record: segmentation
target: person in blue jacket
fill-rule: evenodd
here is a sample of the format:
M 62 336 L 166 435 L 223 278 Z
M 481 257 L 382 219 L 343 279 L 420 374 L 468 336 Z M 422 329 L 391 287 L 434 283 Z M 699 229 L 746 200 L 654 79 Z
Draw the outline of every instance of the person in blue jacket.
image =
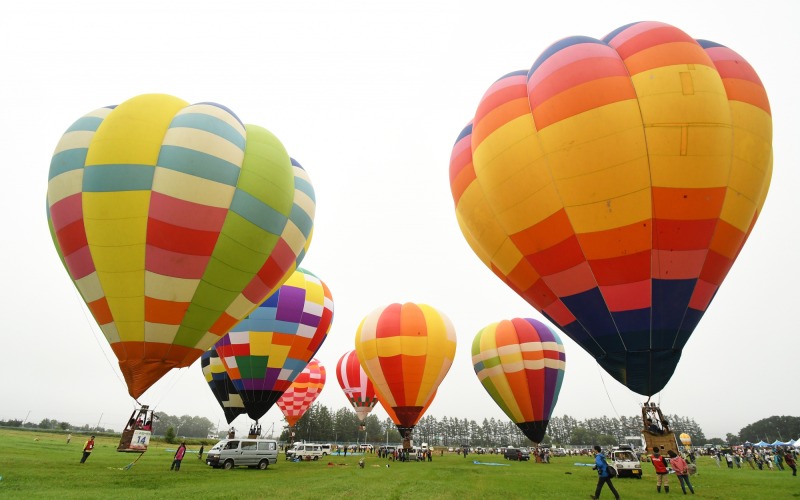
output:
M 598 473 L 598 481 L 594 495 L 590 495 L 590 498 L 595 499 L 599 498 L 604 484 L 608 484 L 609 489 L 614 494 L 615 499 L 619 500 L 620 496 L 611 481 L 611 476 L 609 473 L 609 467 L 599 445 L 594 445 L 595 455 L 595 467 L 592 469 L 596 469 Z

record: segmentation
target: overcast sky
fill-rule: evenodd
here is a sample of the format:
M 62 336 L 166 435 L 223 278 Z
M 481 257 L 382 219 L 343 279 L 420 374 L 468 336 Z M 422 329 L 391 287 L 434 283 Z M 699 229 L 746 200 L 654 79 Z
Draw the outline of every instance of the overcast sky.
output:
M 92 110 L 150 92 L 173 94 L 189 102 L 214 101 L 231 108 L 242 120 L 271 130 L 309 173 L 318 196 L 314 240 L 302 266 L 323 279 L 332 291 L 335 307 L 332 331 L 316 356 L 328 370 L 328 382 L 318 401 L 335 409 L 348 404 L 333 373 L 338 359 L 353 346 L 359 320 L 375 308 L 394 302 L 428 303 L 446 314 L 455 325 L 459 342 L 455 361 L 427 414 L 473 419 L 506 418 L 479 383 L 471 366 L 470 346 L 477 331 L 491 322 L 518 317 L 544 318 L 496 278 L 471 251 L 457 226 L 447 177 L 452 144 L 491 83 L 506 73 L 529 68 L 548 45 L 572 34 L 600 38 L 621 25 L 652 19 L 675 25 L 691 35 L 730 46 L 754 66 L 769 93 L 774 125 L 774 176 L 766 204 L 754 232 L 685 349 L 683 357 L 666 389 L 654 398 L 667 412 L 695 418 L 709 437 L 737 433 L 745 425 L 773 415 L 800 415 L 800 393 L 797 389 L 800 343 L 793 311 L 797 310 L 798 184 L 798 104 L 797 23 L 800 6 L 796 1 L 548 2 L 516 1 L 284 1 L 254 2 L 82 1 L 58 2 L 31 0 L 0 5 L 0 68 L 4 103 L 0 129 L 6 175 L 0 205 L 3 214 L 2 251 L 3 375 L 0 379 L 0 419 L 19 418 L 36 422 L 48 418 L 121 429 L 133 407 L 112 352 L 61 265 L 48 235 L 44 205 L 50 157 L 62 133 L 75 119 Z M 638 414 L 643 399 L 611 378 L 575 343 L 564 335 L 567 369 L 555 414 L 579 418 Z M 169 414 L 204 416 L 225 426 L 223 414 L 204 380 L 198 360 L 192 367 L 171 372 L 139 399 Z M 263 429 L 281 425 L 282 415 L 276 405 L 261 421 Z M 250 423 L 243 415 L 234 424 L 244 430 Z

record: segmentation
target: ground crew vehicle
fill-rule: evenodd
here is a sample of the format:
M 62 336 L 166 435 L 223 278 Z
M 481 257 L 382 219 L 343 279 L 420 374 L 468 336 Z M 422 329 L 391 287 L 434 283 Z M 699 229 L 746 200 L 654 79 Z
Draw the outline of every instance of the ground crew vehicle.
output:
M 316 460 L 327 455 L 328 453 L 322 444 L 306 443 L 295 443 L 294 446 L 286 451 L 286 459 L 289 460 L 297 459 L 304 460 Z
M 612 450 L 610 454 L 610 464 L 616 468 L 619 477 L 631 477 L 642 478 L 642 466 L 634 451 L 630 446 L 624 445 L 620 445 Z
M 518 448 L 508 447 L 505 451 L 504 458 L 508 460 L 513 460 L 526 461 L 530 460 L 530 454 L 527 448 Z
M 277 463 L 278 449 L 277 441 L 266 439 L 254 439 L 244 438 L 242 439 L 224 439 L 215 444 L 207 454 L 206 459 L 207 465 L 217 468 L 231 469 L 236 466 L 256 467 L 263 470 L 271 464 Z

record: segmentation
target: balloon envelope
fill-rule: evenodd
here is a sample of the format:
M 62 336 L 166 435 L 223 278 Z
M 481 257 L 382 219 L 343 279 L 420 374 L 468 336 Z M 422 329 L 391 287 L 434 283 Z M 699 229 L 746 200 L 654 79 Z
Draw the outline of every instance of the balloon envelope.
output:
M 326 369 L 316 359 L 312 359 L 290 386 L 277 401 L 277 403 L 286 419 L 290 427 L 294 427 L 298 421 L 317 398 L 324 387 L 326 380 Z
M 505 413 L 523 432 L 533 442 L 540 443 L 544 437 L 550 417 L 557 402 L 564 375 L 565 355 L 563 345 L 558 335 L 541 322 L 528 318 L 516 318 L 491 324 L 478 332 L 472 343 L 472 361 L 475 372 L 484 388 Z
M 363 319 L 356 333 L 356 350 L 363 369 L 374 385 L 385 408 L 391 407 L 395 414 L 398 427 L 412 429 L 432 400 L 436 390 L 448 371 L 453 361 L 456 348 L 456 336 L 454 327 L 448 318 L 429 305 L 409 303 L 402 304 L 396 303 L 374 310 Z
M 248 414 L 254 420 L 261 418 L 275 403 L 303 370 L 318 350 L 328 334 L 333 318 L 333 301 L 327 285 L 311 273 L 301 268 L 294 273 L 279 290 L 268 298 L 215 345 L 230 378 L 241 396 Z
M 692 443 L 690 435 L 686 433 L 681 433 L 679 437 L 681 442 L 684 446 L 691 446 Z
M 226 107 L 211 103 L 190 104 L 174 96 L 151 94 L 135 97 L 119 105 L 95 110 L 75 122 L 59 141 L 51 161 L 47 197 L 48 218 L 58 254 L 117 357 L 130 393 L 135 399 L 173 367 L 188 367 L 233 326 L 281 284 L 304 250 L 312 230 L 315 201 L 310 183 L 295 183 L 296 170 L 280 141 L 265 128 L 244 124 Z
M 750 233 L 765 200 L 772 171 L 771 114 L 766 92 L 753 68 L 731 49 L 709 41 L 696 41 L 675 27 L 651 21 L 620 27 L 601 40 L 585 37 L 569 37 L 547 48 L 529 70 L 510 73 L 494 83 L 485 94 L 472 121 L 459 136 L 451 156 L 450 179 L 459 225 L 472 249 L 495 274 L 594 357 L 609 374 L 634 391 L 649 396 L 661 390 L 673 374 L 683 348 L 710 303 Z
M 364 371 L 358 359 L 357 352 L 354 350 L 346 353 L 341 357 L 337 363 L 336 372 L 338 382 L 348 400 L 354 409 L 360 422 L 364 422 L 366 418 L 378 402 L 374 387 Z
M 228 425 L 238 416 L 246 412 L 243 402 L 235 387 L 226 372 L 225 368 L 214 347 L 212 347 L 202 355 L 200 359 L 202 372 L 209 387 L 222 408 Z

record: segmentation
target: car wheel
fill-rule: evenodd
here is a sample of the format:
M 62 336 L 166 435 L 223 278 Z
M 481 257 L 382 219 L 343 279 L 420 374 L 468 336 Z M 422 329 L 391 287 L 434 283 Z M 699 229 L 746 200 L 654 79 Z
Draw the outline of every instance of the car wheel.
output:
M 313 459 L 315 461 L 316 461 L 320 458 L 318 456 L 314 456 Z
M 326 451 L 325 453 L 324 451 L 322 454 L 323 457 L 326 457 L 327 455 Z
M 234 463 L 233 460 L 229 459 L 225 461 L 223 466 L 225 470 L 229 470 L 233 468 L 234 467 Z
M 264 459 L 259 462 L 258 467 L 259 469 L 264 470 L 268 468 L 268 460 Z

